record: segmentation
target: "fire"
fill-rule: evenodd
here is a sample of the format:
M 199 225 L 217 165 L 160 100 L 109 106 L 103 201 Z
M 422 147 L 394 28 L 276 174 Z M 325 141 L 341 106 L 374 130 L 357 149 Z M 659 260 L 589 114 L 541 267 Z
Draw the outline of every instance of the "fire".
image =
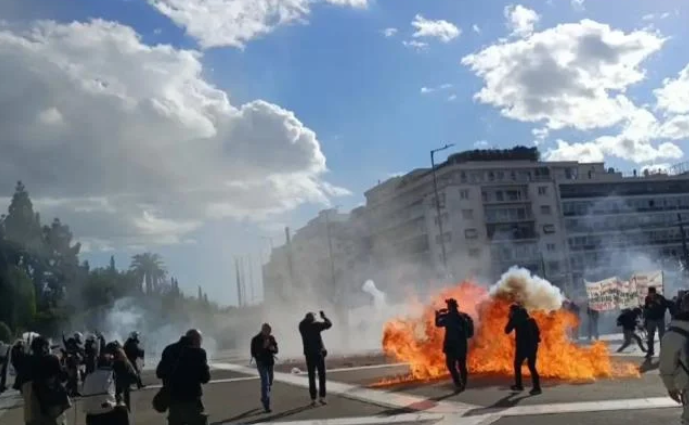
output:
M 428 381 L 442 378 L 448 375 L 442 350 L 444 329 L 435 328 L 435 309 L 446 307 L 444 300 L 451 297 L 458 300 L 461 310 L 473 317 L 475 325 L 475 334 L 470 343 L 468 361 L 469 371 L 476 373 L 493 373 L 513 377 L 514 334 L 506 335 L 504 331 L 510 306 L 520 295 L 516 293 L 499 289 L 490 293 L 484 288 L 469 282 L 464 282 L 455 288 L 444 291 L 436 296 L 431 304 L 424 307 L 421 317 L 411 319 L 394 319 L 385 324 L 383 339 L 383 347 L 385 354 L 410 365 L 410 376 L 381 383 L 384 384 L 405 381 Z M 550 313 L 544 310 L 531 310 L 530 314 L 538 323 L 541 333 L 541 341 L 538 354 L 538 368 L 542 377 L 576 381 L 588 381 L 607 377 L 640 376 L 636 365 L 613 363 L 605 343 L 597 342 L 589 347 L 580 347 L 570 341 L 567 335 L 569 329 L 578 324 L 575 315 L 563 310 L 556 310 Z M 528 371 L 524 367 L 524 374 L 528 377 Z

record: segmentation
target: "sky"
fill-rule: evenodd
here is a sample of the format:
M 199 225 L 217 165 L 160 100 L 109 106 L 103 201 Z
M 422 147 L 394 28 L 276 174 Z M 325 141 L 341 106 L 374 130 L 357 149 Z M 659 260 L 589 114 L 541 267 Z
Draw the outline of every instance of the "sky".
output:
M 451 143 L 454 151 L 489 147 L 538 146 L 545 160 L 603 161 L 622 170 L 661 168 L 685 161 L 685 141 L 689 136 L 689 3 L 675 0 L 556 0 L 523 2 L 451 0 L 4 0 L 0 1 L 0 203 L 5 209 L 17 180 L 23 180 L 44 220 L 60 216 L 83 245 L 82 256 L 94 266 L 104 265 L 112 254 L 123 269 L 133 254 L 149 250 L 163 255 L 169 271 L 190 294 L 201 284 L 211 299 L 223 304 L 236 304 L 233 263 L 236 256 L 253 265 L 256 302 L 261 298 L 259 263 L 268 259 L 270 244 L 284 243 L 284 226 L 299 228 L 323 208 L 351 209 L 365 203 L 363 192 L 391 176 L 429 165 L 429 150 Z

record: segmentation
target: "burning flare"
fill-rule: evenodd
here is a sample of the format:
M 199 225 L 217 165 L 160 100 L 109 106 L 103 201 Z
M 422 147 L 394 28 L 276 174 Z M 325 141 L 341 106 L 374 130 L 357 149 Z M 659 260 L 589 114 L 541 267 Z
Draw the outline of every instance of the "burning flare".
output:
M 387 384 L 396 382 L 439 379 L 448 375 L 442 350 L 444 330 L 435 327 L 435 310 L 445 307 L 445 299 L 452 297 L 459 301 L 460 309 L 470 315 L 475 320 L 476 330 L 469 348 L 468 367 L 471 372 L 490 373 L 513 376 L 514 334 L 506 335 L 504 331 L 510 305 L 517 302 L 527 308 L 540 327 L 541 335 L 537 366 L 542 377 L 578 381 L 589 381 L 597 378 L 619 376 L 640 376 L 637 368 L 631 364 L 613 364 L 605 342 L 595 342 L 591 347 L 580 347 L 570 341 L 567 335 L 569 329 L 577 325 L 577 318 L 572 314 L 560 308 L 564 298 L 560 290 L 547 281 L 531 275 L 527 270 L 512 268 L 489 290 L 470 282 L 464 282 L 454 288 L 443 291 L 435 297 L 431 304 L 424 307 L 421 317 L 391 320 L 384 326 L 383 349 L 386 354 L 410 366 L 411 376 L 381 383 Z

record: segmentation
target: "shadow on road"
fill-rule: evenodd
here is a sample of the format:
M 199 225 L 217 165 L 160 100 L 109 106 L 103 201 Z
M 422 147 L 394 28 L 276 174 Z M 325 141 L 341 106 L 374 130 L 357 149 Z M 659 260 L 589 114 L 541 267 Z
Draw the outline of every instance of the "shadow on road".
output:
M 256 417 L 249 420 L 242 420 L 242 418 L 232 418 L 225 420 L 217 422 L 211 425 L 220 425 L 234 423 L 238 424 L 249 425 L 259 423 L 277 421 L 284 418 L 294 415 L 307 410 L 314 408 L 309 405 L 305 406 L 299 407 L 267 416 Z M 257 416 L 261 411 L 256 412 L 258 413 L 250 414 L 243 417 L 246 418 L 253 416 Z
M 222 425 L 226 423 L 230 423 L 235 422 L 248 417 L 258 415 L 261 411 L 258 409 L 252 409 L 250 410 L 245 412 L 230 418 L 229 418 L 219 421 L 211 423 L 210 425 Z
M 641 365 L 639 367 L 639 372 L 642 374 L 655 370 L 659 368 L 659 361 L 654 363 L 652 359 L 645 359 Z
M 513 392 L 498 400 L 490 406 L 483 407 L 476 409 L 467 412 L 466 416 L 470 416 L 487 414 L 494 413 L 517 406 L 522 400 L 532 397 L 531 395 L 518 393 Z

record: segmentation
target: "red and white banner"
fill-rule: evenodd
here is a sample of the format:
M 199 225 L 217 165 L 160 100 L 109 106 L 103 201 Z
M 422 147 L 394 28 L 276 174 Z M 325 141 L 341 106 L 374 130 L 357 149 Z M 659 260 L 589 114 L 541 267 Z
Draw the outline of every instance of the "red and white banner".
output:
M 663 294 L 663 271 L 654 271 L 656 272 L 636 273 L 627 281 L 620 280 L 616 277 L 609 278 L 598 282 L 589 282 L 585 281 L 585 285 L 590 307 L 595 310 L 604 311 L 619 309 L 634 308 L 643 305 L 647 294 L 649 287 L 655 287 L 660 294 Z

